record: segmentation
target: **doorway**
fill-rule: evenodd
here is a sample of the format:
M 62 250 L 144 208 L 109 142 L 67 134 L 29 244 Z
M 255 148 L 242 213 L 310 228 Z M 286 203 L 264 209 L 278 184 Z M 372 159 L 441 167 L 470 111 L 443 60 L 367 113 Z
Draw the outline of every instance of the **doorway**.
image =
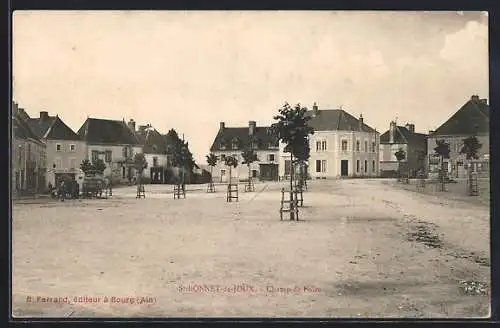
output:
M 348 160 L 341 160 L 341 176 L 343 177 L 347 177 L 348 175 Z

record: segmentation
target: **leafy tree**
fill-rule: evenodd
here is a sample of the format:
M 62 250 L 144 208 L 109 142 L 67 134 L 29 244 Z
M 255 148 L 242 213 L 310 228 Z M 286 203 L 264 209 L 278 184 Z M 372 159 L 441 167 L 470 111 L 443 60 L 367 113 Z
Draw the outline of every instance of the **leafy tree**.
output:
M 232 170 L 233 166 L 235 169 L 238 165 L 238 162 L 236 158 L 232 156 L 226 156 L 224 161 L 225 165 L 229 167 L 229 184 L 231 184 L 232 180 Z
M 401 147 L 395 154 L 395 156 L 398 162 L 398 180 L 402 179 L 401 178 L 401 163 L 406 157 L 406 153 Z
M 449 143 L 448 143 L 444 140 L 436 140 L 436 146 L 434 149 L 435 154 L 440 157 L 441 165 L 439 177 L 439 179 L 441 183 L 441 190 L 444 191 L 445 187 L 445 164 L 444 159 L 449 159 L 450 152 L 450 148 Z
M 460 151 L 461 154 L 465 154 L 467 160 L 478 159 L 479 159 L 478 153 L 481 148 L 482 148 L 482 144 L 480 144 L 478 139 L 476 136 L 473 136 L 463 139 L 463 145 Z
M 134 155 L 133 164 L 133 165 L 138 175 L 138 183 L 140 186 L 143 171 L 148 167 L 148 163 L 147 162 L 144 154 L 142 153 L 137 153 Z
M 250 165 L 255 162 L 260 160 L 258 158 L 258 157 L 254 150 L 251 148 L 246 150 L 241 154 L 243 158 L 242 164 L 247 165 L 248 169 L 248 172 L 249 182 L 250 184 L 251 176 L 251 172 Z
M 304 140 L 303 147 L 299 148 L 299 152 L 295 155 L 295 164 L 299 165 L 300 173 L 299 174 L 301 181 L 299 182 L 303 183 L 305 170 L 305 166 L 307 165 L 310 155 L 310 147 L 309 138 L 308 138 Z
M 213 183 L 213 167 L 217 165 L 218 160 L 217 156 L 213 153 L 208 154 L 210 155 L 206 155 L 207 162 L 210 167 L 210 174 L 211 178 L 210 179 L 211 183 Z
M 92 163 L 93 170 L 97 173 L 99 174 L 103 174 L 104 170 L 106 169 L 106 165 L 102 159 L 98 159 Z
M 307 108 L 303 107 L 299 104 L 292 107 L 286 102 L 279 110 L 278 113 L 274 118 L 277 122 L 273 123 L 271 127 L 278 140 L 285 144 L 285 152 L 290 152 L 290 187 L 291 193 L 290 199 L 293 204 L 293 193 L 294 157 L 298 158 L 302 158 L 307 154 L 306 145 L 308 145 L 308 139 L 309 135 L 314 134 L 314 129 L 308 126 L 308 121 L 312 118 L 307 115 Z M 294 220 L 294 215 L 292 211 L 289 219 Z
M 195 165 L 195 162 L 192 154 L 189 149 L 189 143 L 179 138 L 177 133 L 174 129 L 170 129 L 166 136 L 167 142 L 167 154 L 171 155 L 171 162 L 173 166 L 178 168 L 182 170 L 182 184 L 184 184 L 184 173 L 187 168 L 191 173 Z
M 80 168 L 84 173 L 86 175 L 93 171 L 94 169 L 92 164 L 88 159 L 84 159 L 80 165 Z
M 463 139 L 463 145 L 461 149 L 460 148 L 460 153 L 466 155 L 466 160 L 469 161 L 467 168 L 467 172 L 469 184 L 469 189 L 472 190 L 472 159 L 479 159 L 478 153 L 482 146 L 479 142 L 478 138 L 475 136 L 470 136 L 470 137 Z

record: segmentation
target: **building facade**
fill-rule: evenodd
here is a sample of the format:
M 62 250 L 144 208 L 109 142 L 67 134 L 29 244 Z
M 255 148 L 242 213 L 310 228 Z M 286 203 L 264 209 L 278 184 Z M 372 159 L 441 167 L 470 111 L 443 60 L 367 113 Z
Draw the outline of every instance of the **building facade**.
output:
M 219 130 L 210 149 L 219 159 L 217 164 L 213 169 L 213 178 L 214 182 L 225 182 L 229 181 L 229 173 L 231 170 L 231 178 L 237 180 L 245 180 L 251 177 L 256 180 L 278 180 L 278 166 L 279 144 L 277 139 L 271 131 L 270 127 L 263 127 L 257 126 L 255 121 L 249 121 L 248 127 L 226 127 L 224 122 L 220 122 Z M 246 149 L 253 149 L 257 156 L 258 160 L 248 166 L 242 163 L 243 159 L 242 154 Z M 238 167 L 229 169 L 224 163 L 225 156 L 234 156 L 238 161 Z
M 27 122 L 32 130 L 46 144 L 47 160 L 47 168 L 45 178 L 46 184 L 55 186 L 61 177 L 65 175 L 73 179 L 80 173 L 80 164 L 86 155 L 86 143 L 70 128 L 66 125 L 58 115 L 50 117 L 47 111 L 41 111 L 38 118 L 29 118 Z
M 354 177 L 379 177 L 379 133 L 374 129 L 364 123 L 362 116 L 357 119 L 342 109 L 333 109 L 319 110 L 315 103 L 312 110 L 306 113 L 312 117 L 308 125 L 314 128 L 314 134 L 309 136 L 310 156 L 307 167 L 307 175 L 312 179 L 324 179 Z M 284 148 L 281 144 L 279 160 L 279 176 L 287 179 L 290 174 L 290 154 L 284 152 Z
M 391 121 L 389 129 L 380 136 L 380 175 L 386 177 L 395 177 L 398 171 L 399 165 L 395 154 L 401 149 L 405 152 L 405 159 L 401 161 L 402 165 L 405 169 L 412 177 L 416 176 L 418 170 L 422 168 L 426 169 L 427 147 L 427 134 L 415 133 L 415 125 L 409 123 L 404 126 L 398 126 L 395 121 Z
M 136 131 L 135 121 L 131 119 L 127 124 L 129 127 L 135 134 L 140 143 L 143 147 L 143 151 L 147 164 L 147 168 L 142 173 L 142 178 L 149 180 L 152 184 L 159 183 L 166 183 L 169 173 L 168 169 L 170 166 L 170 158 L 167 152 L 167 145 L 165 136 L 152 127 L 150 124 L 146 125 L 140 125 Z
M 465 155 L 460 153 L 465 139 L 471 136 L 476 136 L 482 146 L 478 153 L 479 159 L 475 165 L 476 169 L 487 172 L 489 169 L 489 151 L 490 147 L 489 138 L 489 116 L 490 108 L 487 99 L 480 99 L 478 95 L 473 95 L 468 101 L 453 114 L 450 118 L 434 131 L 429 131 L 428 144 L 428 149 L 430 170 L 433 175 L 436 175 L 439 165 L 435 164 L 439 161 L 434 155 L 437 140 L 443 140 L 450 145 L 450 158 L 444 160 L 446 169 L 451 177 L 460 178 L 466 177 L 467 171 L 466 165 L 467 161 Z
M 106 166 L 104 176 L 109 178 L 115 183 L 122 183 L 131 182 L 135 179 L 137 174 L 133 166 L 133 158 L 136 153 L 142 153 L 143 147 L 140 142 L 124 121 L 90 118 L 87 119 L 79 130 L 78 134 L 82 140 L 86 142 L 87 146 L 86 158 L 92 162 L 98 159 L 102 159 Z
M 13 108 L 12 116 L 11 163 L 11 186 L 13 196 L 21 196 L 25 194 L 29 194 L 41 192 L 45 191 L 46 155 L 46 146 L 29 127 L 27 123 L 17 112 L 17 108 Z

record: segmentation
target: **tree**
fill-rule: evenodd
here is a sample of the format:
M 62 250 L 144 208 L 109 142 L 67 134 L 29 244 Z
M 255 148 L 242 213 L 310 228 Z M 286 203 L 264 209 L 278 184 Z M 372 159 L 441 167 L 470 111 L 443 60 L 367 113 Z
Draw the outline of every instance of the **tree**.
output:
M 93 161 L 92 166 L 94 171 L 97 173 L 102 175 L 105 169 L 106 169 L 106 165 L 103 160 L 98 158 L 97 160 Z
M 467 177 L 469 182 L 468 186 L 470 191 L 472 188 L 472 159 L 479 159 L 478 153 L 482 146 L 479 142 L 478 138 L 475 136 L 470 136 L 470 137 L 463 139 L 463 145 L 460 150 L 460 154 L 465 154 L 468 162 L 467 169 Z
M 460 150 L 460 154 L 465 154 L 467 160 L 478 159 L 479 159 L 478 153 L 481 148 L 482 148 L 482 144 L 480 144 L 478 139 L 476 136 L 472 136 L 467 138 L 463 139 L 463 145 L 461 149 Z
M 226 156 L 224 161 L 226 166 L 230 167 L 229 168 L 229 184 L 231 184 L 232 180 L 232 170 L 233 166 L 235 169 L 238 165 L 238 162 L 236 158 L 232 156 Z
M 80 168 L 84 173 L 86 175 L 92 172 L 93 172 L 94 169 L 92 164 L 88 159 L 84 159 L 80 165 Z
M 242 154 L 243 159 L 242 164 L 247 165 L 248 169 L 248 171 L 249 185 L 251 182 L 251 172 L 250 165 L 255 162 L 260 160 L 258 158 L 258 157 L 254 150 L 251 148 L 246 150 L 245 150 Z
M 189 143 L 179 138 L 177 133 L 174 129 L 170 129 L 166 136 L 167 142 L 167 154 L 172 156 L 171 162 L 173 166 L 178 168 L 182 170 L 182 184 L 184 184 L 184 177 L 185 169 L 189 169 L 189 173 L 193 170 L 195 163 L 193 156 L 189 149 Z
M 406 157 L 406 153 L 401 147 L 395 154 L 395 156 L 398 162 L 398 181 L 400 181 L 401 177 L 401 163 Z
M 217 166 L 218 158 L 214 153 L 210 153 L 209 155 L 206 155 L 207 162 L 210 167 L 210 183 L 213 184 L 213 167 Z
M 309 138 L 308 138 L 304 140 L 303 147 L 299 148 L 299 152 L 295 155 L 295 163 L 300 166 L 299 167 L 300 171 L 299 172 L 299 176 L 301 180 L 300 183 L 302 184 L 305 177 L 304 178 L 305 169 L 304 169 L 308 162 L 310 155 L 310 149 Z
M 439 173 L 439 180 L 441 184 L 441 191 L 445 191 L 445 164 L 444 159 L 448 159 L 449 158 L 450 150 L 449 143 L 448 143 L 444 140 L 436 140 L 436 146 L 434 149 L 435 154 L 440 157 L 441 165 L 441 167 Z
M 308 121 L 312 118 L 307 115 L 307 108 L 303 107 L 299 104 L 295 105 L 293 108 L 287 102 L 279 109 L 278 114 L 273 118 L 278 121 L 272 124 L 271 128 L 279 140 L 286 145 L 284 151 L 290 153 L 290 200 L 293 205 L 293 192 L 294 156 L 297 158 L 303 158 L 307 152 L 305 149 L 307 143 L 308 146 L 308 139 L 309 135 L 314 134 L 314 129 L 308 126 Z M 290 213 L 290 219 L 294 221 L 294 215 L 292 211 Z
M 138 185 L 141 185 L 141 180 L 143 171 L 148 167 L 148 163 L 147 162 L 144 154 L 142 153 L 137 153 L 134 155 L 133 164 L 138 176 Z

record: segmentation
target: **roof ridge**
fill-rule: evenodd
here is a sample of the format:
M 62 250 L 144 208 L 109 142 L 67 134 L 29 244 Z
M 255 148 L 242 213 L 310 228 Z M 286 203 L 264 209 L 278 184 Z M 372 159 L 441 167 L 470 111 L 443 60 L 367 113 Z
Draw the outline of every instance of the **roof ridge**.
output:
M 46 138 L 50 133 L 58 118 L 59 117 L 54 117 L 56 118 L 52 120 L 52 122 L 48 128 L 45 132 L 43 136 L 44 139 L 46 139 Z

